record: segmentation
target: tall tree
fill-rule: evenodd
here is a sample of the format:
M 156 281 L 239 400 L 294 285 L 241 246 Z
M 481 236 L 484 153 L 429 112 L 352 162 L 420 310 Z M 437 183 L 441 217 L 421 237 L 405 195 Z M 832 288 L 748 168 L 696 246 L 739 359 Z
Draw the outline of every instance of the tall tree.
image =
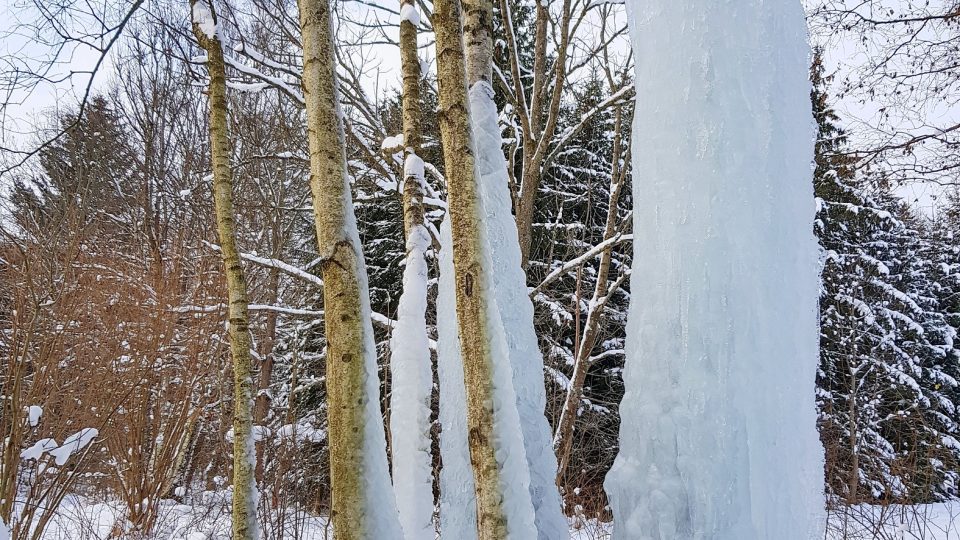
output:
M 330 5 L 326 0 L 299 0 L 299 13 L 304 57 L 302 82 L 306 107 L 310 160 L 310 179 L 322 277 L 327 347 L 326 362 L 330 467 L 334 532 L 339 540 L 399 538 L 400 532 L 387 467 L 385 441 L 379 406 L 379 382 L 364 259 L 357 229 L 345 156 L 344 129 L 337 89 L 336 60 Z
M 491 285 L 491 256 L 482 224 L 484 217 L 470 117 L 470 104 L 467 93 L 460 0 L 442 0 L 435 3 L 433 20 L 436 37 L 440 109 L 439 115 L 448 190 L 449 221 L 452 234 L 452 254 L 455 283 L 456 316 L 466 398 L 466 429 L 473 472 L 477 514 L 476 530 L 479 539 L 532 538 L 536 536 L 533 510 L 527 486 L 529 477 L 517 411 L 511 370 L 504 361 L 506 342 Z
M 402 79 L 402 108 L 404 168 L 402 189 L 404 230 L 406 238 L 406 252 L 403 276 L 403 289 L 398 305 L 397 324 L 391 340 L 391 409 L 390 416 L 392 461 L 395 498 L 405 539 L 410 540 L 429 540 L 435 537 L 432 469 L 431 404 L 433 383 L 426 317 L 428 285 L 427 251 L 431 246 L 430 233 L 424 225 L 423 193 L 424 189 L 424 164 L 421 157 L 420 64 L 417 46 L 418 9 L 413 0 L 401 0 L 400 44 Z
M 529 491 L 539 538 L 557 540 L 569 534 L 555 478 L 558 464 L 551 443 L 550 429 L 544 414 L 546 400 L 543 373 L 543 360 L 534 326 L 534 312 L 527 288 L 517 224 L 513 217 L 507 163 L 504 155 L 498 109 L 494 100 L 493 78 L 494 50 L 494 6 L 492 0 L 465 0 L 463 17 L 465 66 L 478 187 L 483 219 L 479 223 L 486 240 L 485 248 L 490 253 L 490 277 L 491 305 L 497 310 L 499 322 L 504 331 L 506 356 L 498 356 L 492 360 L 510 369 L 523 439 L 526 466 L 530 480 Z
M 207 53 L 207 65 L 210 79 L 208 88 L 210 116 L 209 126 L 215 212 L 221 253 L 225 269 L 228 297 L 229 336 L 234 376 L 233 444 L 234 448 L 232 518 L 233 540 L 254 540 L 259 537 L 256 518 L 257 494 L 254 475 L 255 463 L 252 423 L 254 393 L 250 351 L 252 346 L 249 325 L 247 289 L 236 240 L 236 229 L 232 194 L 233 180 L 228 123 L 227 88 L 222 38 L 213 6 L 205 0 L 191 0 L 193 34 Z

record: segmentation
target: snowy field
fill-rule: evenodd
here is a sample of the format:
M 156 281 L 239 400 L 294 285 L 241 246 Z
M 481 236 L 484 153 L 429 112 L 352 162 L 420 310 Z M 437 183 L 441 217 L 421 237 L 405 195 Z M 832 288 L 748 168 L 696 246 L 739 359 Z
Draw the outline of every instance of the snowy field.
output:
M 843 512 L 832 512 L 828 517 L 828 531 L 824 540 L 960 540 L 960 502 L 925 505 L 877 507 L 864 505 L 850 508 Z M 227 500 L 219 494 L 207 493 L 197 502 L 191 505 L 180 504 L 175 501 L 163 501 L 156 533 L 145 540 L 229 540 L 229 508 Z M 122 533 L 123 508 L 118 503 L 98 502 L 74 497 L 65 500 L 42 540 L 103 540 L 132 537 Z M 284 515 L 282 532 L 277 528 L 268 531 L 262 538 L 300 540 L 330 540 L 333 535 L 327 519 L 300 512 L 289 512 Z M 570 524 L 571 540 L 608 540 L 610 536 L 609 524 L 590 520 L 572 520 Z

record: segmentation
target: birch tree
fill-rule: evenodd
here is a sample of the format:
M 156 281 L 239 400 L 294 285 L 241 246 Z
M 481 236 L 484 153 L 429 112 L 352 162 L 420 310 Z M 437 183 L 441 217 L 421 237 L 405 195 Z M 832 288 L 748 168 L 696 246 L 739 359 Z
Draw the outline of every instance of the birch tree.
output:
M 483 222 L 485 216 L 479 183 L 466 84 L 467 70 L 464 54 L 459 1 L 436 1 L 433 20 L 436 37 L 440 108 L 439 115 L 448 190 L 449 221 L 451 229 L 457 323 L 466 398 L 466 427 L 471 465 L 473 470 L 477 515 L 477 535 L 478 539 L 531 538 L 536 536 L 533 508 L 527 488 L 529 477 L 517 411 L 512 376 L 506 356 L 506 342 L 491 284 L 492 263 Z M 475 29 L 467 22 L 467 32 Z
M 420 65 L 417 49 L 417 28 L 419 13 L 413 0 L 401 0 L 400 45 L 402 77 L 402 113 L 403 129 L 402 150 L 405 155 L 402 188 L 404 233 L 406 238 L 406 253 L 403 277 L 403 288 L 398 307 L 397 324 L 391 342 L 391 405 L 390 420 L 394 491 L 402 529 L 407 540 L 431 540 L 436 536 L 432 518 L 434 510 L 430 421 L 433 379 L 426 322 L 428 269 L 426 255 L 431 243 L 430 234 L 424 225 L 423 192 L 424 164 L 421 158 Z
M 377 366 L 370 312 L 365 265 L 358 235 L 345 159 L 344 130 L 337 90 L 335 53 L 330 5 L 324 0 L 299 0 L 299 13 L 304 57 L 302 83 L 306 109 L 310 159 L 310 180 L 322 276 L 327 346 L 326 363 L 330 463 L 333 527 L 338 540 L 399 538 L 399 527 L 388 475 L 383 427 L 379 409 Z
M 493 2 L 489 0 L 465 0 L 464 5 L 464 42 L 467 85 L 469 89 L 470 113 L 476 159 L 476 172 L 483 212 L 480 225 L 486 232 L 490 257 L 491 293 L 495 300 L 507 347 L 505 359 L 497 359 L 510 367 L 524 446 L 525 461 L 530 479 L 529 491 L 539 538 L 555 540 L 568 536 L 568 528 L 555 480 L 557 464 L 550 439 L 550 430 L 544 414 L 546 400 L 543 376 L 543 361 L 534 327 L 533 306 L 527 293 L 526 276 L 522 268 L 523 255 L 518 238 L 517 225 L 513 218 L 506 158 L 503 153 L 498 111 L 493 98 L 493 59 L 494 49 Z
M 237 246 L 232 194 L 233 178 L 230 160 L 231 148 L 228 132 L 228 119 L 226 74 L 221 35 L 218 30 L 217 18 L 212 6 L 204 0 L 192 0 L 193 32 L 200 45 L 206 51 L 209 76 L 210 141 L 215 211 L 221 253 L 224 263 L 228 296 L 229 339 L 234 372 L 233 451 L 234 455 L 233 474 L 232 523 L 234 540 L 253 540 L 258 538 L 256 517 L 257 495 L 254 478 L 255 456 L 252 428 L 253 390 L 247 292 L 245 279 Z

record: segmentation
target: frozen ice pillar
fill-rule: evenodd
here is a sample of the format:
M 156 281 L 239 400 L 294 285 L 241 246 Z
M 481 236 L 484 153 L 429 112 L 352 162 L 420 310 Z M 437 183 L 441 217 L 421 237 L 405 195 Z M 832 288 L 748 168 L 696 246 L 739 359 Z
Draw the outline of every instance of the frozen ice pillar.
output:
M 605 482 L 614 516 L 614 540 L 803 540 L 816 537 L 823 504 L 823 456 L 815 425 L 814 385 L 817 362 L 818 249 L 813 234 L 814 201 L 811 177 L 813 138 L 804 16 L 799 0 L 626 0 L 636 61 L 637 98 L 633 144 L 634 220 L 635 249 L 627 343 L 626 392 L 621 408 L 621 450 Z

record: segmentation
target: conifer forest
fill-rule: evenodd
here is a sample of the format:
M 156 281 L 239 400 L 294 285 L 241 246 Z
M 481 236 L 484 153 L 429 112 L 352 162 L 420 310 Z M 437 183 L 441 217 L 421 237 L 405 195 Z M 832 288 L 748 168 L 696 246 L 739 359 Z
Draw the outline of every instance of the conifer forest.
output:
M 0 540 L 946 540 L 960 538 L 960 2 L 956 0 L 0 0 Z

